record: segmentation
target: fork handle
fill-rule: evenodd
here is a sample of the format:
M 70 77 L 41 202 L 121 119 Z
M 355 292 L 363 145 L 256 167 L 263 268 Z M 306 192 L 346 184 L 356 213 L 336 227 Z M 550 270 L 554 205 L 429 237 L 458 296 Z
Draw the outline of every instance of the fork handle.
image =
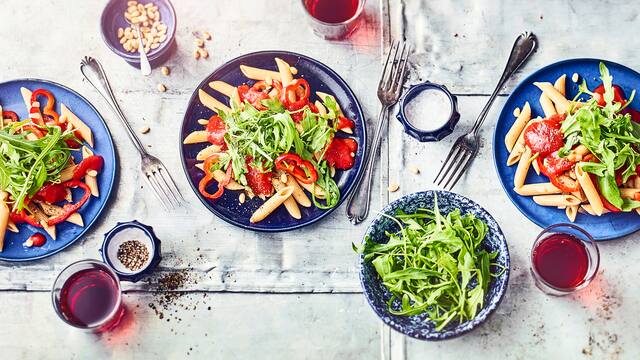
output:
M 528 32 L 524 32 L 517 37 L 512 48 L 511 53 L 508 60 L 502 75 L 495 89 L 491 95 L 487 103 L 479 115 L 472 129 L 473 134 L 477 134 L 483 123 L 487 115 L 490 108 L 498 94 L 505 84 L 517 69 L 521 67 L 533 53 L 537 47 L 537 37 L 532 33 Z
M 98 92 L 106 101 L 120 120 L 124 126 L 130 139 L 131 139 L 141 156 L 145 156 L 148 154 L 143 145 L 135 133 L 129 122 L 125 117 L 116 99 L 105 72 L 100 63 L 95 59 L 89 56 L 85 56 L 81 63 L 80 70 L 85 78 Z M 94 76 L 89 76 L 90 72 Z
M 367 157 L 363 177 L 357 185 L 355 190 L 348 200 L 347 207 L 347 215 L 349 219 L 354 225 L 360 223 L 365 220 L 368 214 L 370 206 L 371 189 L 373 174 L 373 170 L 380 144 L 383 129 L 388 120 L 388 114 L 389 106 L 383 106 L 379 115 L 378 124 L 372 145 Z

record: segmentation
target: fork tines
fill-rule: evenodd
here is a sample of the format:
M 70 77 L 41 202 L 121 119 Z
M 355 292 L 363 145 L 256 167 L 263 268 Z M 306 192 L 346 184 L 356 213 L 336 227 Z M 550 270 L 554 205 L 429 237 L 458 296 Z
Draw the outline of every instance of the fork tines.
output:
M 158 159 L 152 158 L 147 162 L 143 160 L 143 171 L 145 180 L 153 190 L 154 194 L 166 210 L 171 210 L 181 206 L 182 202 L 184 199 L 177 186 L 165 166 Z
M 403 83 L 403 81 L 406 75 L 408 59 L 410 54 L 411 48 L 405 41 L 394 40 L 389 50 L 378 87 L 378 91 L 388 91 L 398 93 Z M 392 66 L 389 68 L 389 63 Z
M 465 136 L 461 136 L 455 143 L 444 162 L 434 181 L 439 186 L 444 183 L 443 188 L 446 190 L 451 190 L 456 184 L 465 172 L 476 155 L 476 150 L 467 144 Z

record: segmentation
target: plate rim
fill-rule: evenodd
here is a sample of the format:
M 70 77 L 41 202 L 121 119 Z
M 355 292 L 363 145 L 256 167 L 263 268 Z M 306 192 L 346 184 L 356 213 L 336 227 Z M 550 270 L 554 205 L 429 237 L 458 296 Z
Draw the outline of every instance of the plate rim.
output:
M 362 128 L 362 137 L 364 141 L 360 144 L 365 160 L 367 154 L 368 146 L 367 123 L 365 114 L 358 98 L 347 82 L 334 70 L 325 64 L 309 56 L 295 52 L 283 50 L 261 50 L 243 54 L 227 61 L 217 67 L 202 80 L 198 84 L 186 105 L 180 130 L 178 141 L 180 152 L 181 164 L 189 185 L 200 202 L 213 214 L 220 219 L 232 225 L 248 230 L 264 233 L 276 233 L 285 232 L 302 228 L 316 223 L 326 217 L 342 205 L 345 200 L 355 191 L 355 185 L 359 183 L 364 173 L 364 163 L 357 169 L 355 178 L 351 186 L 342 195 L 338 203 L 335 207 L 328 209 L 321 213 L 318 217 L 289 226 L 272 228 L 258 228 L 238 222 L 231 218 L 227 218 L 221 214 L 206 201 L 199 193 L 198 189 L 192 182 L 187 167 L 182 139 L 182 134 L 183 128 L 187 121 L 187 111 L 191 105 L 198 97 L 198 90 L 204 88 L 208 83 L 208 79 L 215 73 L 230 63 L 254 56 L 267 55 L 276 56 L 280 54 L 302 58 L 313 63 L 326 71 L 344 86 L 345 90 L 355 101 L 356 112 L 361 116 L 364 125 Z
M 478 207 L 491 218 L 498 228 L 499 235 L 503 241 L 506 250 L 505 259 L 504 285 L 499 290 L 499 296 L 497 301 L 492 304 L 488 304 L 479 311 L 489 308 L 486 317 L 477 324 L 469 328 L 460 330 L 459 332 L 433 332 L 436 334 L 451 334 L 440 337 L 424 337 L 405 333 L 394 321 L 390 321 L 382 315 L 392 315 L 388 313 L 381 314 L 376 307 L 373 306 L 371 298 L 365 287 L 365 281 L 363 277 L 364 267 L 364 255 L 359 253 L 358 258 L 359 268 L 358 270 L 359 280 L 362 292 L 369 306 L 380 320 L 391 328 L 406 336 L 423 341 L 442 341 L 457 338 L 470 332 L 480 326 L 492 316 L 504 299 L 508 289 L 511 270 L 511 261 L 507 238 L 499 223 L 492 214 L 476 201 L 464 195 L 450 191 L 435 189 L 430 189 L 407 194 L 389 203 L 382 208 L 368 226 L 361 241 L 363 244 L 365 238 L 373 229 L 373 223 L 377 220 L 384 214 L 393 209 L 395 205 L 405 198 L 427 193 L 442 194 L 457 196 L 461 197 Z M 476 318 L 469 320 L 472 321 Z
M 640 72 L 620 63 L 602 58 L 582 57 L 577 58 L 571 58 L 557 61 L 543 66 L 531 72 L 515 86 L 505 101 L 494 126 L 492 139 L 493 151 L 492 156 L 495 170 L 504 192 L 512 203 L 524 217 L 538 226 L 544 228 L 554 224 L 546 224 L 527 215 L 522 208 L 511 195 L 507 186 L 500 175 L 500 167 L 504 165 L 498 164 L 497 153 L 497 146 L 499 139 L 497 138 L 498 128 L 498 122 L 505 114 L 506 110 L 506 104 L 517 91 L 531 81 L 535 75 L 545 71 L 552 67 L 575 62 L 603 62 L 607 64 L 612 64 L 632 73 L 634 73 L 640 80 Z M 617 233 L 601 237 L 594 236 L 595 241 L 608 241 L 615 240 L 640 231 L 640 226 L 638 229 L 625 231 L 621 233 Z
M 19 78 L 0 82 L 0 87 L 4 86 L 11 83 L 22 82 L 37 82 L 57 86 L 71 93 L 79 98 L 93 110 L 98 116 L 98 120 L 103 124 L 108 136 L 108 144 L 113 153 L 114 171 L 108 179 L 108 190 L 104 201 L 98 209 L 96 216 L 89 221 L 85 225 L 75 238 L 59 248 L 49 252 L 34 257 L 15 259 L 17 258 L 5 258 L 0 252 L 0 261 L 4 262 L 19 263 L 35 261 L 43 259 L 52 256 L 61 252 L 77 242 L 82 237 L 86 234 L 95 223 L 102 216 L 107 204 L 111 201 L 111 197 L 115 183 L 115 177 L 118 170 L 118 160 L 112 135 L 108 126 L 102 115 L 92 103 L 79 93 L 67 86 L 55 81 L 37 78 Z

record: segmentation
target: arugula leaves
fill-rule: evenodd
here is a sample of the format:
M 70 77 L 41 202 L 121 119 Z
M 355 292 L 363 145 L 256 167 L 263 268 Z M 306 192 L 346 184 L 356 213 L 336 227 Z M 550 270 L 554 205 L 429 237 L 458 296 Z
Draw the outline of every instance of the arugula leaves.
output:
M 567 155 L 575 145 L 580 144 L 585 145 L 600 162 L 585 162 L 579 163 L 583 170 L 596 176 L 598 185 L 603 197 L 612 204 L 623 211 L 630 211 L 640 206 L 640 202 L 622 198 L 616 182 L 616 176 L 620 177 L 623 183 L 636 174 L 636 170 L 640 163 L 640 125 L 632 121 L 631 116 L 620 112 L 631 103 L 635 94 L 635 89 L 629 99 L 624 105 L 614 101 L 613 79 L 604 63 L 600 63 L 601 80 L 605 91 L 603 97 L 605 102 L 605 106 L 599 106 L 597 100 L 593 98 L 569 115 L 563 123 L 562 128 L 565 138 L 565 145 L 559 152 L 559 156 L 563 157 Z M 584 94 L 594 95 L 589 90 L 585 81 L 579 86 L 579 92 L 575 99 Z
M 72 132 L 63 133 L 59 127 L 44 127 L 47 131 L 46 135 L 36 140 L 27 140 L 26 135 L 29 131 L 18 133 L 29 121 L 22 121 L 0 130 L 0 189 L 10 193 L 15 202 L 14 209 L 18 211 L 23 210 L 25 198 L 34 196 L 46 182 L 58 183 L 60 179 L 60 173 L 69 163 L 71 156 L 70 150 L 65 141 L 77 141 Z
M 473 319 L 484 304 L 484 299 L 492 276 L 499 276 L 491 272 L 492 261 L 497 255 L 481 248 L 481 244 L 488 231 L 488 226 L 472 214 L 462 215 L 459 208 L 444 216 L 440 213 L 436 200 L 434 210 L 421 208 L 413 214 L 407 214 L 400 211 L 394 217 L 385 215 L 397 223 L 400 229 L 396 232 L 387 232 L 388 243 L 380 244 L 367 237 L 361 247 L 353 245 L 355 251 L 364 254 L 365 261 L 370 261 L 385 285 L 393 295 L 388 302 L 389 311 L 393 314 L 409 316 L 426 313 L 436 325 L 436 330 L 440 330 L 455 320 L 462 322 Z

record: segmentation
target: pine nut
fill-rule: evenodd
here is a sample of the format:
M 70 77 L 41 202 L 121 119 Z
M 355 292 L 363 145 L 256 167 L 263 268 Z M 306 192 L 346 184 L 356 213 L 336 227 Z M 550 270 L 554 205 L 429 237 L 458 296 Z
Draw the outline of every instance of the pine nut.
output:
M 158 91 L 163 92 L 167 91 L 166 90 L 166 86 L 164 84 L 160 83 L 157 87 Z
M 197 60 L 201 57 L 200 56 L 199 48 L 196 48 L 193 53 L 193 57 Z
M 124 35 L 124 29 L 122 28 L 118 28 L 117 33 L 117 35 L 119 39 L 123 37 Z
M 141 128 L 140 131 L 141 134 L 145 134 L 149 133 L 150 129 L 148 126 L 145 126 Z
M 168 76 L 170 73 L 170 71 L 168 67 L 167 66 L 163 66 L 161 69 L 161 71 L 163 75 Z
M 389 183 L 388 190 L 390 192 L 395 192 L 399 189 L 399 185 L 396 183 L 391 183 L 390 185 Z
M 246 196 L 244 192 L 242 192 L 241 194 L 240 192 L 239 199 L 239 203 L 242 204 L 245 202 L 246 198 Z
M 204 39 L 209 40 L 211 40 L 212 37 L 210 33 L 206 31 L 204 31 L 203 34 Z
M 150 45 L 150 49 L 156 49 L 160 46 L 159 43 L 155 42 L 154 42 Z
M 201 39 L 196 38 L 194 41 L 194 44 L 198 47 L 202 48 L 204 45 L 204 41 Z
M 201 57 L 205 59 L 209 57 L 209 54 L 207 50 L 203 48 L 199 48 L 198 50 L 200 53 Z

